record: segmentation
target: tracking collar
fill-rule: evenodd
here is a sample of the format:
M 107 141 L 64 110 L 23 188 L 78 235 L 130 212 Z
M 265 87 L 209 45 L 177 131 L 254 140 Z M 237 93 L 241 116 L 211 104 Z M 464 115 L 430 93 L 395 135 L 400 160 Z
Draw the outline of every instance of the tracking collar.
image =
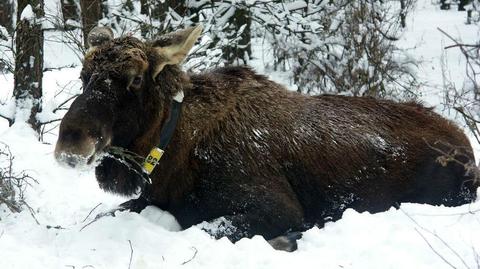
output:
M 152 148 L 148 156 L 146 157 L 142 166 L 144 172 L 148 175 L 150 175 L 161 158 L 174 133 L 178 120 L 181 114 L 182 103 L 184 98 L 184 91 L 179 91 L 173 98 L 170 106 L 170 110 L 169 117 L 163 126 L 160 135 L 160 142 L 156 147 Z M 148 182 L 151 183 L 151 181 Z

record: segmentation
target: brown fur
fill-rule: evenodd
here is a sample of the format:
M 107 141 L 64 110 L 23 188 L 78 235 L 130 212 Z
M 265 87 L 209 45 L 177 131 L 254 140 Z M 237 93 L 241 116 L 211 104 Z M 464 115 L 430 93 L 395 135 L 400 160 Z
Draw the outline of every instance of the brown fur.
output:
M 150 74 L 164 60 L 154 52 L 155 43 L 143 43 L 131 37 L 114 40 L 96 49 L 84 60 L 85 93 L 77 99 L 63 120 L 57 147 L 61 151 L 65 144 L 78 142 L 65 142 L 64 138 L 73 125 L 94 134 L 98 122 L 111 122 L 111 142 L 101 150 L 107 150 L 110 145 L 124 147 L 144 157 L 158 143 L 161 129 L 169 113 L 169 106 L 172 96 L 181 89 L 185 92 L 183 112 L 172 140 L 159 164 L 151 176 L 153 183 L 146 186 L 135 172 L 113 158 L 106 157 L 97 168 L 96 174 L 101 186 L 109 191 L 130 194 L 142 187 L 141 203 L 131 202 L 130 207 L 140 210 L 147 204 L 152 204 L 171 212 L 183 227 L 224 217 L 222 225 L 228 228 L 212 233 L 218 236 L 227 236 L 233 240 L 259 233 L 269 239 L 291 230 L 301 230 L 313 223 L 321 225 L 327 220 L 339 218 L 344 209 L 353 208 L 359 211 L 379 212 L 404 202 L 456 205 L 468 202 L 475 198 L 476 187 L 461 166 L 452 162 L 443 168 L 436 160 L 438 153 L 427 145 L 442 141 L 465 149 L 464 155 L 473 158 L 468 140 L 454 124 L 419 104 L 413 103 L 397 103 L 385 100 L 327 95 L 312 97 L 292 92 L 245 67 L 227 67 L 200 74 L 186 74 L 176 65 L 166 65 L 153 82 Z M 126 89 L 127 73 L 133 66 L 149 68 L 142 75 L 144 80 L 140 91 L 131 92 Z M 95 91 L 107 96 L 98 104 L 90 105 Z M 98 73 L 113 80 L 112 86 L 108 86 L 93 73 Z M 125 51 L 137 48 L 143 52 L 131 58 Z

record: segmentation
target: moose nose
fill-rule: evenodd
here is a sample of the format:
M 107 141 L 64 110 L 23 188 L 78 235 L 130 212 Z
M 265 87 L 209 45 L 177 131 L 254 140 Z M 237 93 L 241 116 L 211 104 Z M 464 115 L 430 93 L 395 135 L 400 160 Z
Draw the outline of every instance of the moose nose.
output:
M 78 156 L 72 155 L 66 155 L 68 156 L 64 156 L 62 161 L 70 167 L 73 168 L 75 168 L 79 162 L 80 158 Z
M 93 159 L 93 157 L 96 151 L 96 147 L 98 139 L 89 135 L 88 135 L 87 131 L 77 128 L 73 126 L 66 126 L 63 128 L 61 128 L 55 150 L 55 159 L 61 164 L 74 168 L 88 164 L 89 164 L 89 160 Z
M 78 154 L 69 149 L 65 150 L 62 150 L 57 148 L 54 155 L 58 163 L 64 166 L 71 167 L 69 168 L 74 168 L 82 166 L 86 164 L 89 158 L 89 157 L 85 156 L 82 154 Z
M 83 131 L 79 129 L 74 128 L 70 128 L 66 130 L 65 130 L 62 132 L 60 132 L 59 140 L 60 140 L 64 143 L 76 143 L 80 141 L 85 135 Z

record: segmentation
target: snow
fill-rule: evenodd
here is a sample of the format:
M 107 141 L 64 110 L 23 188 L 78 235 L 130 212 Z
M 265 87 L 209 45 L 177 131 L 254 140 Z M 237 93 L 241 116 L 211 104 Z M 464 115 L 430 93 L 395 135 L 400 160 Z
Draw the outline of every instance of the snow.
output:
M 294 10 L 305 8 L 307 7 L 307 4 L 303 1 L 295 1 L 293 2 L 284 4 L 286 9 L 291 11 Z
M 339 221 L 327 223 L 324 228 L 312 228 L 304 233 L 296 252 L 290 253 L 273 250 L 262 237 L 245 238 L 234 244 L 224 238 L 216 241 L 200 228 L 210 228 L 204 223 L 182 231 L 172 215 L 154 207 L 148 207 L 140 214 L 123 212 L 94 221 L 96 215 L 113 209 L 128 198 L 106 193 L 99 189 L 92 169 L 81 171 L 63 168 L 56 163 L 53 157 L 57 129 L 44 137 L 44 143 L 40 143 L 32 130 L 24 123 L 19 121 L 9 128 L 5 120 L 0 120 L 0 141 L 8 144 L 15 157 L 14 168 L 18 172 L 23 170 L 38 181 L 26 189 L 26 201 L 32 210 L 15 214 L 0 206 L 0 268 L 235 268 L 451 268 L 448 263 L 457 268 L 478 268 L 480 249 L 480 201 L 453 208 L 415 204 L 403 204 L 400 208 L 377 214 L 361 213 L 348 209 Z M 442 56 L 442 48 L 449 43 L 435 27 L 439 27 L 467 42 L 478 39 L 478 27 L 464 25 L 464 14 L 453 11 L 439 11 L 428 1 L 419 1 L 413 16 L 407 22 L 408 29 L 402 39 L 402 46 L 410 51 L 412 58 L 422 58 L 418 73 L 425 82 L 423 99 L 447 117 L 456 118 L 441 109 L 440 87 L 442 82 L 441 67 L 442 58 L 448 62 L 452 81 L 463 83 L 464 66 L 459 53 L 452 49 Z M 44 112 L 40 115 L 44 121 L 60 118 L 65 111 L 50 112 L 66 98 L 80 92 L 79 66 L 44 72 Z M 56 42 L 46 42 L 47 67 L 60 67 L 79 63 L 79 59 L 66 45 Z M 284 84 L 290 84 L 286 72 L 271 72 L 262 66 L 271 59 L 260 41 L 253 43 L 255 60 L 251 64 L 259 71 Z M 11 98 L 13 79 L 12 75 L 0 75 L 0 84 L 1 115 L 15 113 Z M 381 137 L 371 137 L 380 146 L 386 146 Z M 256 129 L 251 132 L 259 137 L 269 133 Z M 294 91 L 296 85 L 288 85 Z
M 456 120 L 460 117 L 455 112 L 444 109 L 443 82 L 444 84 L 443 70 L 446 70 L 447 78 L 453 82 L 459 89 L 465 82 L 465 61 L 458 48 L 444 49 L 447 45 L 452 45 L 451 41 L 437 29 L 441 29 L 447 33 L 467 44 L 477 44 L 480 34 L 480 28 L 473 24 L 469 25 L 465 24 L 466 20 L 466 13 L 462 12 L 439 10 L 439 6 L 434 6 L 428 1 L 418 1 L 415 9 L 407 19 L 407 29 L 400 41 L 400 47 L 412 54 L 412 58 L 420 61 L 417 72 L 416 73 L 421 81 L 425 82 L 421 90 L 421 98 L 427 106 L 435 106 L 435 111 L 451 119 Z M 480 144 L 471 143 L 475 150 L 477 162 L 480 160 Z
M 462 12 L 446 11 L 435 8 L 427 1 L 418 1 L 417 7 L 407 19 L 407 30 L 401 41 L 402 48 L 415 51 L 415 55 L 421 62 L 418 73 L 421 79 L 428 82 L 423 89 L 424 99 L 428 104 L 433 105 L 441 104 L 443 100 L 442 91 L 443 84 L 442 65 L 447 65 L 450 78 L 460 86 L 464 83 L 465 62 L 461 55 L 461 51 L 455 48 L 449 49 L 443 55 L 443 48 L 452 44 L 450 40 L 439 31 L 438 28 L 448 33 L 454 37 L 458 37 L 465 43 L 477 43 L 480 32 L 480 28 L 475 24 L 467 25 L 463 23 L 466 21 L 466 13 Z M 435 9 L 434 13 L 431 9 Z
M 22 20 L 33 21 L 35 19 L 35 15 L 33 11 L 32 7 L 29 3 L 23 10 L 21 13 L 20 19 Z

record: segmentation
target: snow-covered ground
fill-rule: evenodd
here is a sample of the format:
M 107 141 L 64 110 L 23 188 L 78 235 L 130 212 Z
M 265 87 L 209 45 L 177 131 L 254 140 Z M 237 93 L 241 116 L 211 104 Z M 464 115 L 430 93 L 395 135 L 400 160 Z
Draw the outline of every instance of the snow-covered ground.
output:
M 9 145 L 15 157 L 14 166 L 16 171 L 24 170 L 39 182 L 26 189 L 26 199 L 33 211 L 26 210 L 17 214 L 10 213 L 5 207 L 0 207 L 0 268 L 226 268 L 436 268 L 480 268 L 480 201 L 455 208 L 436 207 L 427 205 L 403 204 L 400 210 L 392 209 L 384 213 L 372 214 L 347 210 L 340 221 L 327 224 L 323 229 L 313 228 L 305 232 L 299 243 L 298 251 L 291 253 L 273 250 L 264 239 L 258 236 L 251 239 L 242 239 L 234 245 L 226 239 L 214 240 L 196 226 L 181 232 L 172 215 L 150 206 L 140 214 L 126 212 L 120 213 L 115 217 L 105 217 L 95 222 L 91 222 L 97 214 L 113 208 L 127 198 L 111 195 L 99 189 L 92 170 L 80 171 L 63 168 L 57 165 L 53 158 L 55 135 L 45 136 L 45 143 L 40 143 L 31 129 L 19 120 L 11 129 L 0 119 L 0 141 Z M 442 47 L 449 44 L 436 27 L 440 28 L 465 41 L 477 41 L 480 35 L 477 27 L 463 25 L 465 14 L 452 11 L 441 12 L 432 7 L 429 1 L 419 1 L 417 9 L 407 23 L 408 29 L 402 40 L 402 44 L 414 57 L 423 60 L 417 73 L 425 81 L 424 100 L 430 105 L 438 105 L 442 100 L 439 87 L 442 83 L 441 62 L 447 60 L 451 79 L 460 85 L 463 81 L 464 66 L 459 53 L 452 48 L 446 55 L 442 55 Z M 79 67 L 45 72 L 45 106 L 54 107 L 62 98 L 53 98 L 65 87 L 63 94 L 78 91 L 78 81 Z M 46 50 L 47 66 L 51 67 L 69 65 L 69 59 L 78 63 L 78 59 L 61 46 L 49 44 Z M 13 80 L 10 75 L 0 76 L 0 100 L 5 101 L 11 92 Z M 261 57 L 251 63 L 262 72 Z M 268 74 L 283 81 L 285 77 L 280 73 Z M 437 106 L 437 111 L 442 112 L 441 106 Z M 451 118 L 455 115 L 445 115 Z

